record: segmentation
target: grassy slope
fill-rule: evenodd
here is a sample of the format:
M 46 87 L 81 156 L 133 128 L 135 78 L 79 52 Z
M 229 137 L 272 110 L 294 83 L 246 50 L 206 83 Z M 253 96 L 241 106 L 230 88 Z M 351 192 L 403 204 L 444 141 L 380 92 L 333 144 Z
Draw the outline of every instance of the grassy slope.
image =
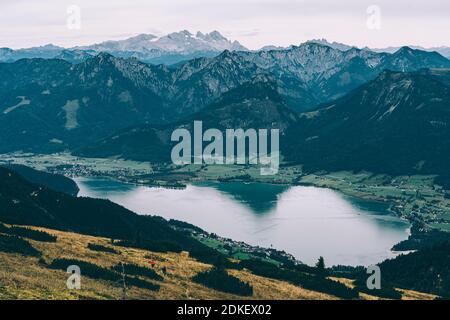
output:
M 86 261 L 106 267 L 112 266 L 120 262 L 138 264 L 142 266 L 148 266 L 148 258 L 159 262 L 155 270 L 161 275 L 161 267 L 167 267 L 167 273 L 163 282 L 158 282 L 161 286 L 160 292 L 154 292 L 132 287 L 128 293 L 128 297 L 134 299 L 243 299 L 241 297 L 212 290 L 191 281 L 191 277 L 212 267 L 198 262 L 184 254 L 166 253 L 153 253 L 143 250 L 115 247 L 122 254 L 118 255 L 92 251 L 87 248 L 88 243 L 95 243 L 109 246 L 109 239 L 88 236 L 40 228 L 36 228 L 58 236 L 57 243 L 46 243 L 31 241 L 32 245 L 43 253 L 44 259 L 48 262 L 56 258 L 72 258 Z M 82 290 L 66 290 L 66 282 L 68 275 L 64 271 L 48 269 L 38 263 L 38 258 L 24 257 L 20 255 L 0 253 L 0 299 L 119 299 L 122 292 L 120 286 L 104 281 L 92 280 L 86 277 L 82 277 Z M 253 275 L 248 272 L 232 270 L 231 274 L 251 284 L 254 288 L 253 299 L 333 299 L 329 295 L 302 289 L 286 283 Z
M 56 258 L 72 258 L 86 261 L 106 267 L 112 266 L 120 262 L 137 264 L 147 267 L 149 258 L 158 262 L 155 271 L 162 275 L 161 268 L 166 267 L 167 271 L 162 282 L 157 282 L 161 287 L 160 291 L 155 292 L 133 287 L 128 291 L 127 297 L 131 299 L 246 299 L 242 297 L 216 291 L 195 283 L 190 279 L 196 274 L 212 267 L 196 261 L 185 254 L 167 253 L 154 253 L 147 251 L 129 248 L 115 247 L 121 254 L 114 254 L 92 251 L 87 248 L 88 243 L 93 243 L 110 246 L 109 239 L 88 236 L 72 233 L 32 227 L 55 235 L 59 238 L 56 243 L 47 243 L 30 241 L 34 247 L 43 253 L 43 257 L 48 263 Z M 122 293 L 121 287 L 110 282 L 94 280 L 82 276 L 82 290 L 68 290 L 66 286 L 67 274 L 63 271 L 49 269 L 39 263 L 38 258 L 26 257 L 20 255 L 0 253 L 0 299 L 120 299 Z M 230 274 L 253 285 L 254 293 L 251 299 L 335 299 L 329 295 L 300 288 L 287 283 L 254 275 L 244 270 L 229 270 Z M 433 296 L 408 291 L 403 297 L 407 299 L 432 299 Z M 375 298 L 367 295 L 361 295 L 365 299 Z M 350 287 L 352 282 L 347 282 Z

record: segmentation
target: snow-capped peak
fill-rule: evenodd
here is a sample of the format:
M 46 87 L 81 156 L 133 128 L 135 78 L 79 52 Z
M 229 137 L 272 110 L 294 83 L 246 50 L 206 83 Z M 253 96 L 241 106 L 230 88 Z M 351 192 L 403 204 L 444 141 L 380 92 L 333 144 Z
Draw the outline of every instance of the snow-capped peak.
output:
M 323 39 L 315 39 L 307 41 L 306 43 L 313 43 L 325 45 L 330 47 L 341 51 L 346 51 L 350 49 L 355 48 L 346 44 L 335 42 L 330 42 L 326 39 L 322 38 Z
M 242 50 L 248 50 L 236 41 L 230 41 L 217 31 L 210 32 L 205 34 L 199 31 L 195 35 L 187 30 L 176 32 L 160 37 L 150 34 L 141 34 L 124 40 L 114 41 L 108 41 L 93 45 L 79 48 L 76 49 L 103 51 L 109 52 L 118 51 L 123 51 L 144 52 L 152 50 L 157 50 L 166 53 L 189 54 L 200 52 L 220 52 L 224 50 L 229 50 L 233 51 Z

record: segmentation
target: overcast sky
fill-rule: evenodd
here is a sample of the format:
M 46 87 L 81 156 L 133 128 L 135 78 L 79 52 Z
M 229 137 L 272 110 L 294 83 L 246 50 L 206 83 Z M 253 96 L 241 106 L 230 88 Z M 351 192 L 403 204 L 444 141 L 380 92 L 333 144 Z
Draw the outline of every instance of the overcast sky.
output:
M 300 43 L 313 38 L 322 38 L 359 46 L 381 47 L 405 45 L 440 46 L 450 46 L 450 0 L 380 0 L 376 1 L 354 0 L 144 0 L 0 0 L 0 47 L 20 48 L 52 43 L 67 47 L 90 44 L 110 39 L 116 40 L 143 33 L 161 35 L 186 29 L 192 32 L 217 30 L 233 40 L 237 40 L 249 48 L 256 49 L 268 44 L 284 46 Z M 71 5 L 77 5 L 81 10 L 81 29 L 68 29 L 67 24 L 67 8 Z M 376 9 L 367 10 L 372 5 L 376 5 L 380 10 L 380 20 Z

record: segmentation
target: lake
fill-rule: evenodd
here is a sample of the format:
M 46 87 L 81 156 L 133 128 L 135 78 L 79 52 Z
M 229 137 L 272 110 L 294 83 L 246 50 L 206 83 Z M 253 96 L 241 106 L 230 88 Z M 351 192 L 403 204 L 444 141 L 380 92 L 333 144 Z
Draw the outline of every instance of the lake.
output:
M 395 255 L 389 250 L 393 245 L 407 238 L 409 233 L 409 223 L 390 214 L 386 204 L 350 198 L 330 189 L 298 186 L 291 187 L 259 183 L 231 183 L 207 182 L 189 185 L 184 189 L 167 189 L 132 185 L 102 178 L 76 178 L 80 191 L 79 195 L 97 198 L 106 198 L 140 214 L 158 215 L 168 219 L 175 219 L 188 222 L 218 235 L 251 244 L 283 250 L 294 255 L 298 259 L 310 265 L 314 264 L 319 256 L 323 256 L 327 265 L 368 265 L 377 263 Z

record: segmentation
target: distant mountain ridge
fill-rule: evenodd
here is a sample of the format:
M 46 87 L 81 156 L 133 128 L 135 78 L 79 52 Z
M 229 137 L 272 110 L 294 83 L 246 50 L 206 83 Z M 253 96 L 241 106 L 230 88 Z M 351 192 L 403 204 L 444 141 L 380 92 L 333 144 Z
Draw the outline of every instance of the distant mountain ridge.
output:
M 186 30 L 159 37 L 151 34 L 142 34 L 122 40 L 108 41 L 86 46 L 78 46 L 70 48 L 63 48 L 50 44 L 46 46 L 14 50 L 7 48 L 0 48 L 0 62 L 13 62 L 25 58 L 57 58 L 64 59 L 72 63 L 79 63 L 101 52 L 106 52 L 118 57 L 128 58 L 134 57 L 144 62 L 155 64 L 173 64 L 178 62 L 200 57 L 213 57 L 225 50 L 236 51 L 244 51 L 249 50 L 236 41 L 230 41 L 217 31 L 213 31 L 209 33 L 198 32 L 193 34 Z
M 450 47 L 446 46 L 433 47 L 427 48 L 421 46 L 417 46 L 411 45 L 410 48 L 423 51 L 432 52 L 436 52 L 449 59 L 450 59 Z M 369 50 L 376 52 L 394 53 L 394 52 L 398 51 L 401 47 L 389 47 L 385 48 L 366 48 Z
M 192 54 L 200 51 L 221 52 L 225 50 L 236 51 L 242 51 L 249 50 L 236 41 L 230 41 L 217 31 L 204 34 L 198 31 L 195 35 L 184 29 L 183 31 L 171 33 L 167 35 L 160 37 L 150 34 L 141 34 L 124 40 L 112 41 L 108 41 L 88 46 L 78 47 L 74 49 L 85 50 L 93 50 L 97 52 L 110 52 L 119 51 L 142 52 L 154 50 L 159 50 L 163 52 L 170 52 L 186 54 Z
M 37 47 L 27 48 L 14 50 L 9 48 L 0 48 L 0 62 L 13 62 L 21 59 L 30 58 L 40 58 L 49 59 L 54 58 L 61 53 L 65 49 L 61 47 L 52 44 L 48 44 L 43 46 Z
M 287 50 L 276 50 L 252 52 L 232 52 L 231 56 L 238 57 L 254 64 L 263 72 L 271 74 L 277 80 L 280 93 L 285 97 L 289 105 L 295 110 L 304 111 L 324 102 L 335 99 L 344 95 L 358 86 L 374 78 L 385 69 L 396 71 L 408 72 L 418 70 L 422 68 L 450 68 L 449 60 L 434 52 L 425 52 L 404 47 L 393 54 L 378 53 L 354 48 L 344 51 L 320 43 L 310 42 L 298 46 L 293 46 Z
M 187 61 L 172 69 L 164 65 L 157 66 L 144 63 L 135 58 L 124 59 L 115 57 L 107 53 L 101 53 L 75 65 L 60 59 L 25 59 L 12 63 L 0 63 L 0 94 L 2 98 L 0 105 L 0 133 L 3 139 L 0 150 L 4 152 L 16 150 L 46 152 L 62 151 L 81 147 L 127 127 L 144 123 L 167 123 L 176 121 L 200 111 L 229 91 L 250 82 L 257 77 L 270 77 L 276 84 L 277 91 L 290 109 L 298 111 L 307 111 L 322 103 L 341 97 L 358 86 L 373 79 L 383 70 L 412 71 L 424 68 L 450 68 L 450 61 L 438 54 L 404 48 L 393 54 L 380 54 L 354 48 L 343 51 L 313 42 L 286 50 L 259 52 L 225 51 L 213 58 L 199 58 Z
M 185 30 L 161 36 L 150 34 L 141 34 L 121 40 L 110 40 L 90 45 L 65 48 L 51 44 L 38 47 L 26 48 L 14 50 L 9 48 L 0 48 L 0 62 L 13 62 L 25 58 L 57 58 L 64 59 L 72 63 L 79 63 L 101 52 L 107 52 L 117 57 L 127 58 L 134 57 L 144 62 L 154 64 L 166 64 L 171 65 L 196 58 L 216 56 L 225 50 L 234 51 L 250 51 L 257 52 L 289 50 L 297 45 L 281 46 L 267 45 L 257 50 L 250 50 L 237 41 L 232 41 L 223 36 L 220 32 L 216 31 L 205 33 L 199 31 L 194 34 Z M 321 44 L 342 51 L 346 51 L 358 47 L 324 39 L 313 39 L 300 44 Z M 443 46 L 427 48 L 413 45 L 409 48 L 430 52 L 437 52 L 450 60 L 450 47 Z M 371 48 L 365 46 L 362 50 L 380 53 L 388 53 L 393 54 L 403 47 Z
M 357 48 L 354 46 L 352 46 L 345 44 L 333 41 L 334 42 L 330 42 L 323 38 L 321 39 L 315 39 L 307 41 L 306 43 L 315 43 L 325 45 L 342 51 L 346 51 L 353 48 Z

